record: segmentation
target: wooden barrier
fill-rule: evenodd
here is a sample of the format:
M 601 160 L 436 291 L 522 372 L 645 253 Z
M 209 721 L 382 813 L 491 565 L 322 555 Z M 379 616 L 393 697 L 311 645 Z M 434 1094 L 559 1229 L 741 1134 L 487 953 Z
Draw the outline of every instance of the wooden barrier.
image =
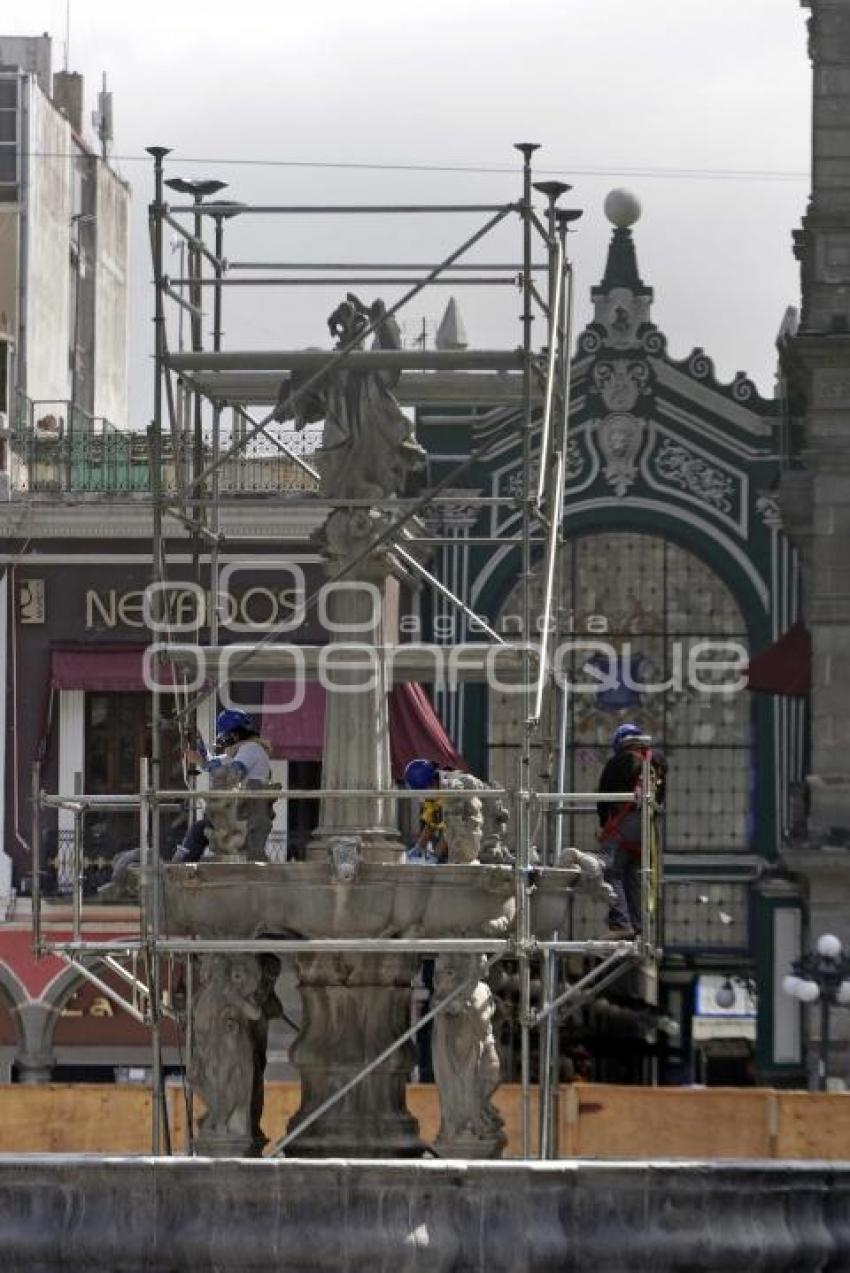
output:
M 575 1083 L 558 1090 L 557 1140 L 559 1156 L 608 1159 L 680 1158 L 762 1158 L 847 1160 L 850 1156 L 850 1094 L 722 1088 L 649 1088 Z M 150 1153 L 151 1098 L 147 1088 L 133 1085 L 48 1084 L 44 1085 L 0 1085 L 0 1153 L 93 1153 L 133 1155 Z M 299 1102 L 299 1086 L 294 1083 L 271 1083 L 267 1085 L 263 1127 L 271 1142 L 280 1137 Z M 418 1118 L 423 1139 L 431 1143 L 439 1127 L 439 1100 L 435 1086 L 411 1085 L 408 1089 L 409 1110 Z M 505 1121 L 509 1156 L 521 1156 L 521 1088 L 507 1084 L 496 1092 L 495 1102 Z M 186 1093 L 178 1084 L 168 1084 L 167 1097 L 174 1153 L 186 1152 Z M 532 1154 L 537 1152 L 537 1090 L 532 1090 Z M 204 1107 L 195 1101 L 196 1117 Z

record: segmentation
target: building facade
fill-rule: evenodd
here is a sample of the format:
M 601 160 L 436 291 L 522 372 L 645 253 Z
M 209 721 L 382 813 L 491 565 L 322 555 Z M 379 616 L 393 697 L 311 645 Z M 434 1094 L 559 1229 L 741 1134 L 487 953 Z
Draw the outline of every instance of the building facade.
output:
M 130 189 L 104 156 L 96 152 L 83 136 L 84 88 L 82 77 L 67 71 L 52 74 L 50 38 L 14 39 L 0 36 L 0 409 L 4 428 L 22 437 L 99 434 L 128 426 Z M 5 482 L 9 482 L 10 449 L 6 447 Z
M 763 1081 L 796 1082 L 803 1071 L 798 1009 L 777 991 L 800 940 L 801 899 L 781 860 L 805 766 L 804 701 L 798 697 L 748 692 L 746 668 L 798 622 L 801 607 L 799 553 L 781 527 L 778 485 L 797 443 L 787 424 L 782 397 L 764 399 L 742 371 L 723 385 L 703 348 L 678 361 L 669 357 L 665 335 L 652 322 L 652 289 L 640 278 L 632 230 L 615 225 L 602 281 L 592 292 L 594 318 L 579 337 L 572 373 L 564 532 L 553 647 L 570 686 L 560 721 L 556 701 L 536 746 L 534 784 L 558 790 L 555 769 L 559 734 L 566 741 L 565 790 L 594 791 L 615 725 L 634 719 L 650 733 L 670 760 L 669 807 L 666 815 L 662 1013 L 679 1027 L 670 1073 L 698 1074 L 690 1039 L 701 1001 L 700 978 L 721 976 L 759 999 L 755 1061 Z M 497 541 L 520 532 L 523 483 L 521 414 L 514 408 L 420 412 L 419 435 L 431 454 L 429 483 L 484 444 L 492 449 L 469 472 L 469 496 L 514 497 L 514 504 L 468 503 L 428 529 L 441 540 L 439 574 L 507 639 L 524 639 L 520 544 Z M 509 786 L 516 784 L 524 724 L 522 696 L 478 685 L 443 693 L 439 704 L 472 767 Z M 429 618 L 435 640 L 475 640 L 475 623 L 439 604 Z M 595 842 L 595 812 L 565 818 L 564 842 L 591 849 Z M 543 613 L 540 546 L 532 563 L 532 625 Z M 577 911 L 575 937 L 598 936 Z M 554 841 L 555 827 L 539 826 L 538 845 Z
M 846 0 L 803 0 L 808 11 L 809 52 L 813 74 L 812 153 L 812 192 L 800 229 L 794 233 L 795 253 L 801 265 L 801 307 L 798 327 L 789 331 L 781 347 L 791 413 L 803 436 L 799 460 L 783 475 L 781 498 L 783 521 L 799 550 L 802 569 L 805 620 L 812 639 L 810 756 L 806 772 L 806 810 L 784 859 L 799 878 L 807 894 L 807 946 L 823 931 L 836 932 L 847 945 L 850 935 L 847 919 L 850 891 L 850 557 L 847 550 L 850 539 L 850 3 Z M 843 1013 L 835 1013 L 832 1050 L 834 1074 L 846 1076 L 850 1062 L 850 1029 Z M 818 1045 L 820 1023 L 813 1011 L 809 1025 L 810 1071 Z

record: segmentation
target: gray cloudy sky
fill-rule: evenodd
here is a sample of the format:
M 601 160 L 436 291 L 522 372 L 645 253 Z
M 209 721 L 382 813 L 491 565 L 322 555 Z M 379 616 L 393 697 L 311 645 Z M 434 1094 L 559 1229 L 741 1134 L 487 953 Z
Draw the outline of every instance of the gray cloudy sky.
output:
M 104 69 L 114 93 L 116 166 L 134 187 L 132 396 L 135 427 L 143 427 L 150 412 L 151 288 L 144 218 L 151 190 L 150 166 L 139 158 L 150 143 L 172 146 L 171 175 L 217 176 L 231 183 L 226 196 L 254 202 L 503 201 L 518 195 L 513 172 L 404 171 L 282 166 L 295 163 L 515 168 L 514 140 L 540 141 L 539 167 L 573 182 L 570 202 L 586 211 L 571 242 L 577 277 L 576 314 L 580 327 L 589 317 L 588 289 L 601 275 L 609 229 L 601 208 L 606 191 L 617 184 L 635 190 L 645 209 L 635 231 L 642 276 L 656 289 L 654 316 L 677 358 L 701 344 L 712 357 L 722 380 L 746 369 L 764 393 L 772 393 L 773 341 L 786 305 L 798 302 L 798 278 L 789 236 L 803 213 L 808 192 L 810 71 L 805 49 L 805 13 L 796 0 L 431 0 L 240 0 L 70 0 L 70 67 L 86 74 L 89 111 Z M 232 223 L 231 259 L 438 260 L 474 228 L 475 218 L 446 219 L 246 219 Z M 276 290 L 226 298 L 227 342 L 234 347 L 294 347 L 327 343 L 324 319 L 340 289 Z M 505 289 L 457 291 L 472 344 L 513 346 L 519 339 L 517 297 Z M 3 34 L 52 34 L 55 67 L 62 66 L 66 0 L 5 0 L 0 19 Z M 449 294 L 443 287 L 411 305 L 407 333 L 437 321 Z M 514 225 L 478 253 L 478 260 L 516 259 L 520 237 Z

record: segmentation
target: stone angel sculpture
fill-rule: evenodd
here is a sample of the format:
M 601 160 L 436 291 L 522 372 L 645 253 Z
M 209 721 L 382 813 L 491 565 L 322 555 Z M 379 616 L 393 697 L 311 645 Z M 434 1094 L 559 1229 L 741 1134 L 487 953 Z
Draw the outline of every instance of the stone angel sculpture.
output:
M 290 389 L 297 394 L 293 407 L 289 405 L 290 385 L 283 385 L 276 413 L 276 419 L 294 418 L 296 429 L 324 420 L 323 443 L 315 458 L 320 474 L 320 494 L 336 499 L 385 499 L 401 493 L 408 472 L 424 467 L 426 454 L 416 441 L 412 425 L 391 392 L 399 377 L 399 370 L 350 368 L 343 363 L 327 372 L 318 383 L 302 394 L 297 390 L 310 377 L 294 374 Z M 327 319 L 337 349 L 361 347 L 368 326 L 376 324 L 372 349 L 400 350 L 402 346 L 400 328 L 380 298 L 368 305 L 350 292 Z

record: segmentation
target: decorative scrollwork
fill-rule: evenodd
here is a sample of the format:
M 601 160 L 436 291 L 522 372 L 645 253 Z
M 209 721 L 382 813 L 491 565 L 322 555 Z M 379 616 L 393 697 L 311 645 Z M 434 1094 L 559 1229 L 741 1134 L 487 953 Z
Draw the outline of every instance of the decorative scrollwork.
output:
M 758 494 L 756 501 L 756 509 L 765 525 L 769 528 L 782 529 L 782 514 L 778 494 L 772 491 L 763 491 Z
M 595 387 L 609 412 L 631 412 L 639 397 L 650 392 L 650 369 L 644 361 L 625 358 L 601 359 L 594 366 L 592 376 Z
M 652 460 L 654 469 L 660 478 L 675 485 L 688 492 L 702 502 L 724 513 L 730 513 L 735 485 L 733 479 L 716 467 L 689 451 L 684 446 L 670 438 L 665 438 Z
M 644 333 L 641 338 L 641 344 L 644 350 L 649 354 L 655 356 L 661 356 L 665 353 L 666 347 L 666 339 L 663 333 L 653 328 Z
M 732 395 L 738 402 L 745 402 L 750 400 L 757 392 L 755 384 L 742 372 L 737 372 L 731 388 Z
M 688 372 L 695 378 L 702 380 L 712 377 L 714 372 L 714 367 L 711 358 L 704 351 L 701 347 L 697 347 L 692 352 L 688 360 L 687 367 Z
M 570 438 L 568 442 L 565 463 L 565 482 L 570 483 L 576 481 L 581 475 L 585 465 L 585 456 L 582 449 L 574 438 Z
M 602 342 L 600 334 L 588 327 L 582 334 L 579 340 L 579 348 L 582 353 L 594 355 L 601 348 Z

